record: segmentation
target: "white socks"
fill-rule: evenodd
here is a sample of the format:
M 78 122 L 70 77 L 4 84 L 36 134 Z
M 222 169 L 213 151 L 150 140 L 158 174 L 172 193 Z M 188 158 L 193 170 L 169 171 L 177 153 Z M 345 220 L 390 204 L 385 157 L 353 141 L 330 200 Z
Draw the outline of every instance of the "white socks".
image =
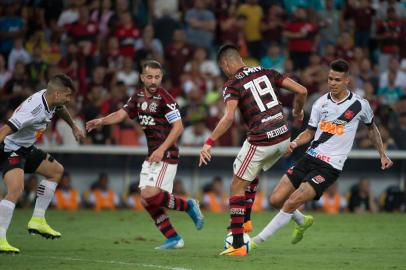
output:
M 47 209 L 52 199 L 53 199 L 54 193 L 58 183 L 47 180 L 42 180 L 39 185 L 37 189 L 37 197 L 33 214 L 33 217 L 42 217 L 42 219 L 45 215 L 45 212 Z
M 8 228 L 11 221 L 11 220 L 15 206 L 15 203 L 12 202 L 4 199 L 0 201 L 0 238 L 6 238 L 6 233 Z
M 268 224 L 257 236 L 253 237 L 253 241 L 257 244 L 259 244 L 263 242 L 267 239 L 277 231 L 284 226 L 289 223 L 289 222 L 292 218 L 293 214 L 289 213 L 286 213 L 281 210 L 280 211 Z
M 299 210 L 295 210 L 293 213 L 292 219 L 299 225 L 303 225 L 304 223 L 304 217 L 305 217 Z

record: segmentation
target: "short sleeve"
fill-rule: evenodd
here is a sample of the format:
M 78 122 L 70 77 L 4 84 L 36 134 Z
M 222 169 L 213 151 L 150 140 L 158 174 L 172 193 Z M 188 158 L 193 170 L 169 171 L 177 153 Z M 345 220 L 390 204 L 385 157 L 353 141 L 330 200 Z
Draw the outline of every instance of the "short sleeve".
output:
M 34 123 L 36 114 L 29 110 L 26 106 L 22 105 L 22 106 L 17 108 L 14 112 L 10 119 L 6 122 L 11 128 L 14 132 L 15 132 L 21 129 Z
M 373 121 L 374 115 L 373 111 L 372 110 L 368 101 L 367 100 L 363 100 L 362 105 L 362 113 L 360 117 L 360 119 L 363 123 L 367 125 L 371 125 Z
M 123 108 L 127 113 L 131 119 L 134 119 L 136 117 L 137 113 L 137 105 L 136 100 L 133 95 L 133 97 L 130 97 L 126 104 L 123 107 Z
M 173 98 L 173 97 L 168 94 L 166 94 L 163 96 L 164 106 L 164 111 L 165 117 L 170 124 L 171 124 L 181 119 L 181 115 L 180 113 L 178 104 L 176 102 Z
M 275 86 L 279 88 L 282 88 L 282 83 L 286 76 L 282 74 L 275 70 L 271 69 L 268 70 L 268 75 Z
M 316 130 L 318 125 L 320 121 L 320 110 L 318 104 L 318 102 L 316 102 L 312 107 L 310 118 L 308 124 L 308 128 L 311 129 Z
M 225 103 L 230 100 L 239 100 L 240 97 L 239 92 L 238 90 L 232 87 L 225 87 L 223 90 L 223 95 L 224 101 Z

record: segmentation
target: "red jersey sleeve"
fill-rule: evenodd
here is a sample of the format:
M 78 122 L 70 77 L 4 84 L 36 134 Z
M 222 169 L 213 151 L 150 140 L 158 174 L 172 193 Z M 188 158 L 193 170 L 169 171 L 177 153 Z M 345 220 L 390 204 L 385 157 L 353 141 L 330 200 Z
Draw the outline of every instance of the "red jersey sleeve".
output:
M 123 107 L 123 108 L 128 114 L 131 119 L 133 119 L 137 116 L 138 106 L 137 108 L 137 103 L 135 97 L 136 96 L 131 96 L 133 97 L 130 97 L 126 104 Z

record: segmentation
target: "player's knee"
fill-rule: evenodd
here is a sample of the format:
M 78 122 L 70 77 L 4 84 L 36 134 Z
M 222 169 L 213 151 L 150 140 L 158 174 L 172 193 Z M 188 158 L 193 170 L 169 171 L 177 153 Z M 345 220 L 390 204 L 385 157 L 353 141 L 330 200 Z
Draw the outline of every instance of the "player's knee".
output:
M 56 180 L 58 182 L 60 181 L 62 177 L 64 172 L 64 168 L 62 164 L 58 163 L 57 163 L 55 167 L 55 168 L 52 178 Z

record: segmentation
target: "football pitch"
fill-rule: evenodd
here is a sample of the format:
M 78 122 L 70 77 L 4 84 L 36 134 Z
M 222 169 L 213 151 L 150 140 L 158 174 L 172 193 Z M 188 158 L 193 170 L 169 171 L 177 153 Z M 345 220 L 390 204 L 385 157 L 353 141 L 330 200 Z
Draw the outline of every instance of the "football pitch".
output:
M 62 238 L 58 240 L 48 240 L 27 234 L 26 226 L 32 212 L 31 210 L 16 210 L 8 235 L 9 242 L 22 250 L 20 255 L 0 255 L 0 270 L 69 269 L 167 269 L 171 270 L 224 269 L 240 270 L 245 269 L 298 269 L 302 270 L 311 269 L 358 269 L 406 269 L 406 214 L 389 214 L 363 215 L 346 214 L 331 216 L 315 214 L 315 224 L 306 232 L 304 240 L 296 245 L 290 245 L 290 237 L 293 227 L 293 222 L 281 230 L 272 238 L 246 257 L 221 257 L 217 255 L 223 249 L 228 219 L 227 213 L 219 214 L 205 213 L 205 228 L 201 231 L 196 231 L 192 222 L 187 215 L 171 211 L 170 216 L 176 228 L 185 241 L 185 247 L 180 250 L 158 251 L 153 249 L 165 240 L 154 226 L 151 219 L 144 212 L 121 211 L 96 213 L 92 211 L 81 211 L 74 213 L 54 211 L 48 211 L 47 218 L 49 224 L 62 233 Z M 261 214 L 253 214 L 254 233 L 257 233 L 274 216 L 275 212 L 268 212 Z

